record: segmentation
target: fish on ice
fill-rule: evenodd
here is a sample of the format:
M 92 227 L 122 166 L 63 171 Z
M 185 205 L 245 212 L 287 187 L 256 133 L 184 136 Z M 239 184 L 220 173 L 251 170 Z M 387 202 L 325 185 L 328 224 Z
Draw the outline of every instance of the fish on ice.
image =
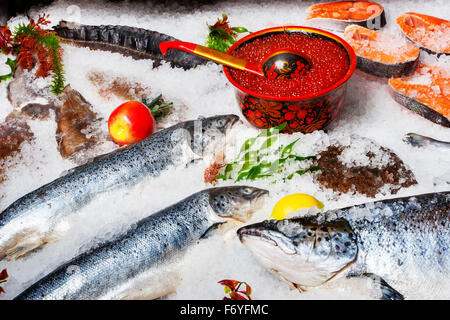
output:
M 86 299 L 124 298 L 133 295 L 134 286 L 126 284 L 152 268 L 160 269 L 167 279 L 168 264 L 175 259 L 179 259 L 187 249 L 203 237 L 210 235 L 216 230 L 216 226 L 232 219 L 245 222 L 249 220 L 253 212 L 260 208 L 268 191 L 263 189 L 246 186 L 231 186 L 207 189 L 196 193 L 173 205 L 143 219 L 125 233 L 84 253 L 61 266 L 31 286 L 14 299 L 20 300 L 25 299 L 37 300 Z M 143 291 L 146 297 L 157 298 L 165 293 L 158 293 L 158 282 L 153 279 L 148 282 L 149 288 Z
M 403 299 L 404 295 L 390 286 L 404 280 L 410 284 L 415 292 L 421 290 L 421 279 L 437 279 L 434 289 L 440 291 L 443 299 L 448 299 L 450 295 L 448 284 L 450 269 L 449 245 L 450 241 L 449 225 L 450 201 L 450 192 L 440 192 L 374 202 L 326 212 L 315 216 L 307 216 L 281 220 L 270 220 L 242 227 L 237 232 L 241 241 L 265 267 L 290 284 L 301 291 L 320 286 L 332 280 L 343 279 L 348 280 L 363 279 L 371 284 L 372 291 L 367 293 L 377 299 Z
M 0 260 L 6 257 L 9 260 L 18 258 L 49 242 L 57 240 L 60 236 L 57 226 L 66 216 L 77 214 L 78 210 L 88 204 L 98 195 L 107 191 L 130 187 L 144 180 L 157 177 L 163 172 L 173 166 L 188 162 L 193 155 L 200 156 L 214 148 L 224 141 L 223 137 L 240 118 L 235 115 L 221 115 L 183 122 L 162 130 L 143 140 L 131 145 L 97 157 L 80 166 L 71 169 L 68 173 L 53 181 L 21 197 L 6 208 L 0 215 Z

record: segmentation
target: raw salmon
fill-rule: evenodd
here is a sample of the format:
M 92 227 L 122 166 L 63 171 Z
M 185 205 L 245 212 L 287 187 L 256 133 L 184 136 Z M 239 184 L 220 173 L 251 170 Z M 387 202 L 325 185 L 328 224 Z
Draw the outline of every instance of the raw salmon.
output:
M 384 10 L 382 6 L 374 2 L 368 1 L 339 1 L 313 5 L 307 9 L 308 16 L 306 20 L 314 20 L 314 24 L 320 27 L 331 29 L 343 32 L 346 26 L 353 24 L 357 24 L 370 29 L 380 29 L 386 24 L 386 20 Z
M 407 77 L 393 78 L 389 80 L 389 84 L 393 98 L 399 103 L 431 121 L 446 127 L 450 127 L 450 72 L 442 67 L 420 64 L 412 75 Z
M 414 72 L 419 58 L 420 51 L 417 46 L 403 39 L 384 32 L 371 30 L 357 25 L 351 25 L 346 28 L 344 34 L 344 38 L 354 49 L 357 56 L 357 68 L 367 73 L 380 77 L 398 77 L 408 75 Z
M 440 54 L 450 55 L 450 21 L 422 14 L 411 12 L 406 12 L 397 17 L 397 23 L 407 38 L 414 42 L 427 52 L 442 55 Z

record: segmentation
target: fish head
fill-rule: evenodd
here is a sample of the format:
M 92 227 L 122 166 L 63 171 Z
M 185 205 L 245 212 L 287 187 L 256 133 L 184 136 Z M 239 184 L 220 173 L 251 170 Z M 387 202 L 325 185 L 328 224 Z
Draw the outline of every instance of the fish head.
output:
M 222 218 L 232 218 L 239 221 L 244 222 L 249 220 L 254 212 L 262 207 L 265 197 L 270 193 L 266 190 L 248 186 L 229 186 L 227 187 L 220 187 L 208 189 L 210 206 L 211 206 L 215 214 Z
M 356 237 L 347 221 L 342 219 L 318 223 L 316 219 L 309 217 L 280 220 L 268 220 L 263 222 L 242 227 L 237 231 L 240 241 L 248 248 L 265 267 L 296 287 L 311 287 L 318 286 L 326 282 L 355 261 L 358 250 Z
M 187 129 L 190 135 L 190 144 L 191 148 L 195 153 L 200 154 L 207 150 L 213 150 L 221 146 L 224 146 L 226 142 L 224 139 L 229 130 L 239 121 L 239 116 L 232 114 L 227 114 L 204 118 L 187 122 Z M 220 146 L 216 145 L 220 143 Z

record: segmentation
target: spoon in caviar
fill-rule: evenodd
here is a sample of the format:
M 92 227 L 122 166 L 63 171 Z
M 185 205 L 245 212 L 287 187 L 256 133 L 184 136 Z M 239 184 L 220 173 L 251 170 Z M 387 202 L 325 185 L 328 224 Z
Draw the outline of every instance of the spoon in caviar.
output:
M 282 78 L 285 79 L 292 79 L 299 78 L 312 67 L 310 63 L 303 57 L 287 49 L 278 49 L 267 55 L 263 62 L 258 64 L 203 46 L 194 43 L 178 41 L 167 41 L 159 44 L 162 55 L 166 55 L 168 50 L 172 49 L 176 49 L 188 52 L 208 59 L 229 67 L 245 71 L 260 76 L 272 79 Z

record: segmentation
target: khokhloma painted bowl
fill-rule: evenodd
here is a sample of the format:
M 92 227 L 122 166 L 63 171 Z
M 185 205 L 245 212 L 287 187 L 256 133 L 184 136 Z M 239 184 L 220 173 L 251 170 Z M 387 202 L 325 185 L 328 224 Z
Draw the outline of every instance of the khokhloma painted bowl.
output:
M 282 132 L 287 133 L 298 132 L 307 133 L 325 128 L 337 115 L 343 104 L 346 91 L 347 81 L 352 75 L 356 66 L 356 56 L 354 51 L 346 41 L 331 33 L 316 28 L 297 26 L 284 26 L 266 29 L 254 32 L 239 40 L 230 47 L 227 53 L 231 52 L 238 47 L 259 37 L 266 37 L 278 33 L 305 33 L 314 37 L 319 37 L 337 43 L 345 52 L 348 59 L 349 66 L 344 76 L 331 86 L 315 92 L 298 96 L 292 96 L 280 97 L 267 95 L 250 90 L 241 85 L 234 79 L 230 73 L 229 68 L 224 66 L 224 71 L 227 78 L 236 89 L 236 96 L 244 116 L 253 126 L 263 129 L 274 127 L 284 123 L 287 123 Z

